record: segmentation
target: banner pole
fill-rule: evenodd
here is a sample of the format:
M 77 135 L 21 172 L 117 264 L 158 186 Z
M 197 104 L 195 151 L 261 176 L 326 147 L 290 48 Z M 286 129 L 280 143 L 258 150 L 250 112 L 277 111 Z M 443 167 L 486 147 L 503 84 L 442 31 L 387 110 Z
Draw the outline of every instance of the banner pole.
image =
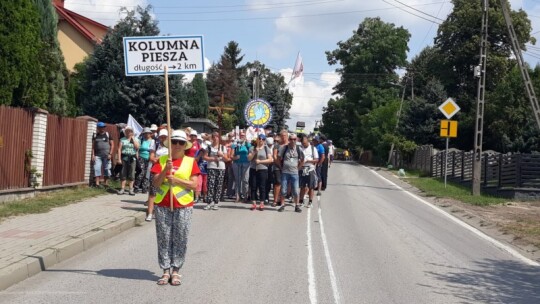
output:
M 168 144 L 169 150 L 168 157 L 169 155 L 169 160 L 172 160 L 172 145 L 171 141 L 172 133 L 171 123 L 170 110 L 169 89 L 168 74 L 168 69 L 167 65 L 165 65 L 164 70 L 165 86 L 166 108 L 166 113 L 168 133 L 169 134 L 168 139 Z M 172 189 L 173 185 L 171 181 L 169 181 L 170 209 L 172 212 L 173 210 L 173 193 Z

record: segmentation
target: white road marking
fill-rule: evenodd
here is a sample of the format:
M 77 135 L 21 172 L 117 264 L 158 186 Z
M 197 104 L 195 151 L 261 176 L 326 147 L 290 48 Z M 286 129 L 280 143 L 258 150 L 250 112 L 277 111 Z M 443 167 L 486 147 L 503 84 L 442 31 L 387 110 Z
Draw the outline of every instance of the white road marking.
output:
M 311 212 L 308 212 L 307 221 L 307 225 L 308 257 L 307 263 L 309 292 L 310 304 L 317 304 L 317 299 L 316 280 L 313 261 L 312 239 L 311 232 Z
M 340 294 L 338 289 L 336 276 L 333 268 L 326 236 L 322 216 L 322 209 L 320 205 L 320 195 L 318 198 L 319 202 L 318 217 L 321 233 L 321 235 L 325 256 L 329 274 L 330 278 L 333 295 L 335 304 L 340 304 Z
M 414 198 L 420 202 L 428 206 L 464 228 L 470 231 L 479 237 L 489 242 L 500 249 L 508 253 L 512 256 L 525 263 L 531 266 L 539 267 L 540 263 L 539 263 L 524 256 L 514 249 L 507 245 L 487 235 L 481 231 L 476 228 L 449 214 L 443 210 L 427 201 L 412 193 L 404 189 L 392 181 L 386 178 L 374 170 L 365 166 L 363 166 L 382 179 L 392 184 L 410 196 Z

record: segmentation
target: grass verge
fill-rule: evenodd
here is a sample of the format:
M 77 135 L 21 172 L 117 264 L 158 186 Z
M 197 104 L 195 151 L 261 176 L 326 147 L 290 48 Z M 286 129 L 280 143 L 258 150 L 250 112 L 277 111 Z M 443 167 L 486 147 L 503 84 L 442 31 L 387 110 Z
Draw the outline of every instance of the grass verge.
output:
M 479 206 L 502 204 L 508 201 L 507 199 L 503 198 L 486 195 L 476 196 L 472 196 L 470 188 L 465 186 L 448 182 L 447 187 L 444 186 L 444 181 L 435 178 L 422 177 L 418 178 L 408 178 L 404 180 L 410 184 L 422 191 L 427 195 L 442 198 L 451 198 L 466 203 Z M 412 175 L 412 177 L 418 177 L 413 175 Z
M 92 188 L 85 186 L 81 186 L 70 188 L 40 194 L 33 198 L 30 198 L 18 201 L 5 203 L 0 205 L 0 221 L 8 217 L 13 216 L 29 214 L 44 213 L 50 211 L 52 208 L 64 206 L 81 201 L 85 199 L 108 193 L 104 189 Z

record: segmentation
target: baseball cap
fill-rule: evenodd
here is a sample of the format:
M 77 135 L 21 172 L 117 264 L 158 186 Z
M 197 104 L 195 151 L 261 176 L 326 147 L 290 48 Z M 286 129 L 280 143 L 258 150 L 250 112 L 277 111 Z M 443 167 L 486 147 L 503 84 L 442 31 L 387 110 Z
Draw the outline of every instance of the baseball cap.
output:
M 260 134 L 259 133 L 258 138 L 262 140 L 266 140 L 266 135 L 262 134 Z
M 273 137 L 269 137 L 266 139 L 266 143 L 269 145 L 273 145 L 274 143 L 274 139 Z
M 190 136 L 197 136 L 198 134 L 196 130 L 192 130 L 190 133 Z
M 157 131 L 158 128 L 156 124 L 152 124 L 150 128 L 151 131 Z
M 103 122 L 98 122 L 97 125 L 98 128 L 102 128 L 106 127 L 106 124 Z
M 148 133 L 152 133 L 152 130 L 150 128 L 146 127 L 144 128 L 143 129 L 142 134 Z

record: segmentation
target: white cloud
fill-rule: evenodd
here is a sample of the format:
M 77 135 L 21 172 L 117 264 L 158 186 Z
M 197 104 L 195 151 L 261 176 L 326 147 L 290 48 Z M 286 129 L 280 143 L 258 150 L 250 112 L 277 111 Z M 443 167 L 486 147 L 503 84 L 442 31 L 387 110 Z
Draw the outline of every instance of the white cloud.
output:
M 130 10 L 135 8 L 137 6 L 145 7 L 149 4 L 147 0 L 119 0 L 115 1 L 105 0 L 77 0 L 73 2 L 70 0 L 66 0 L 64 6 L 68 9 L 86 17 L 97 21 L 108 26 L 113 26 L 126 15 L 120 12 L 121 7 L 125 7 Z
M 208 58 L 206 57 L 204 57 L 204 62 L 205 70 L 203 74 L 203 75 L 206 79 L 207 72 L 209 68 L 210 68 L 212 64 Z M 191 82 L 195 76 L 197 74 L 195 73 L 188 73 L 184 74 L 184 75 L 187 82 Z
M 322 109 L 326 106 L 328 101 L 332 96 L 333 87 L 336 85 L 340 78 L 338 74 L 334 72 L 326 72 L 321 74 L 319 78 L 313 78 L 308 75 L 308 80 L 303 76 L 293 81 L 289 87 L 290 90 L 293 95 L 293 102 L 290 111 L 290 118 L 287 122 L 290 128 L 295 129 L 296 121 L 302 121 L 306 123 L 306 131 L 312 131 L 315 125 L 315 121 L 320 121 L 322 118 Z M 290 79 L 293 68 L 287 68 L 279 71 L 286 79 Z

